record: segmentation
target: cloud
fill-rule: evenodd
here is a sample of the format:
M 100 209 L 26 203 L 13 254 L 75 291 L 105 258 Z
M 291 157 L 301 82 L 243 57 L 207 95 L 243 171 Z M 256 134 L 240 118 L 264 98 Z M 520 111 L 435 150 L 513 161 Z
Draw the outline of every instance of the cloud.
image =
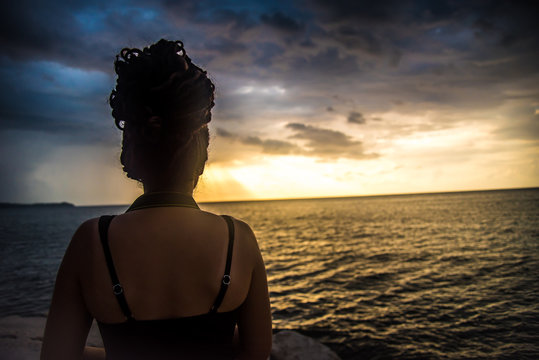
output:
M 279 11 L 269 14 L 261 14 L 261 22 L 283 32 L 292 34 L 299 32 L 304 29 L 304 24 L 296 20 Z
M 204 43 L 204 47 L 208 50 L 213 52 L 217 52 L 221 55 L 229 56 L 232 55 L 240 54 L 246 51 L 247 47 L 246 45 L 240 42 L 220 36 L 210 39 Z
M 236 136 L 234 135 L 228 131 L 222 128 L 218 127 L 217 129 L 216 127 L 216 132 L 217 136 L 225 138 L 233 138 Z
M 148 2 L 140 1 L 132 3 L 117 3 L 95 2 L 90 5 L 84 1 L 77 0 L 68 2 L 58 0 L 44 1 L 27 1 L 3 3 L 0 8 L 0 44 L 3 50 L 3 55 L 15 60 L 44 60 L 56 62 L 75 67 L 104 71 L 110 74 L 113 70 L 112 63 L 115 54 L 124 47 L 143 46 L 155 41 L 168 34 L 177 34 L 173 24 L 159 20 L 164 16 L 160 7 Z
M 262 139 L 257 136 L 246 136 L 236 135 L 222 128 L 217 127 L 216 132 L 217 136 L 236 142 L 237 141 L 243 145 L 254 146 L 260 149 L 263 153 L 277 155 L 286 155 L 295 153 L 299 153 L 301 150 L 298 146 L 292 143 L 286 141 L 274 139 Z
M 353 111 L 349 113 L 347 120 L 349 123 L 360 124 L 365 124 L 366 122 L 366 120 L 362 114 L 358 112 Z
M 48 133 L 55 136 L 57 142 L 68 142 L 101 144 L 114 142 L 117 138 L 106 99 L 113 83 L 112 78 L 102 72 L 82 70 L 47 61 L 23 62 L 16 62 L 4 58 L 0 60 L 0 87 L 12 89 L 8 92 L 4 92 L 0 98 L 0 131 L 15 130 Z
M 345 20 L 359 21 L 365 23 L 369 26 L 376 24 L 400 23 L 404 21 L 414 20 L 421 23 L 440 20 L 452 16 L 458 9 L 458 5 L 448 1 L 426 2 L 419 2 L 411 0 L 381 0 L 374 2 L 368 2 L 340 0 L 327 1 L 321 0 L 315 0 L 311 2 L 315 4 L 321 16 L 328 21 L 333 22 L 339 22 Z
M 292 62 L 292 67 L 295 73 L 312 75 L 311 81 L 315 81 L 319 79 L 324 79 L 331 78 L 334 80 L 353 75 L 357 75 L 359 68 L 356 57 L 352 55 L 341 55 L 338 48 L 334 47 L 328 47 L 313 55 L 305 57 L 301 56 L 296 57 Z M 304 80 L 309 80 L 309 78 L 304 78 Z
M 514 139 L 532 141 L 537 144 L 539 141 L 539 114 L 536 114 L 537 110 L 530 109 L 528 106 L 513 110 L 510 122 L 503 124 L 493 131 L 494 134 L 504 139 Z
M 289 123 L 285 126 L 296 133 L 289 138 L 302 140 L 306 140 L 306 149 L 303 154 L 325 158 L 341 158 L 364 159 L 377 157 L 377 154 L 369 154 L 365 153 L 361 142 L 355 140 L 350 136 L 338 131 L 316 127 L 311 125 L 307 125 L 300 123 Z
M 216 135 L 233 143 L 237 143 L 258 148 L 262 153 L 274 155 L 298 155 L 314 157 L 321 159 L 334 159 L 338 158 L 361 159 L 369 159 L 378 157 L 378 154 L 372 153 L 365 153 L 362 143 L 339 131 L 317 127 L 300 123 L 289 123 L 284 127 L 291 130 L 295 133 L 287 138 L 291 139 L 303 141 L 303 145 L 288 141 L 279 139 L 263 139 L 258 136 L 250 136 L 236 135 L 222 128 L 216 128 Z
M 382 51 L 382 41 L 376 37 L 376 34 L 366 29 L 353 25 L 346 24 L 337 27 L 336 29 L 329 32 L 332 37 L 350 49 L 362 49 L 372 54 L 380 55 Z
M 254 136 L 250 136 L 242 139 L 242 143 L 248 145 L 252 145 L 259 146 L 262 150 L 263 153 L 278 155 L 286 155 L 299 152 L 300 148 L 296 145 L 286 141 L 271 139 L 267 139 L 263 140 L 258 137 Z
M 240 34 L 251 29 L 255 27 L 257 22 L 249 12 L 245 10 L 239 11 L 234 11 L 230 9 L 217 9 L 210 20 L 213 23 L 218 23 L 223 24 L 231 28 L 233 34 Z

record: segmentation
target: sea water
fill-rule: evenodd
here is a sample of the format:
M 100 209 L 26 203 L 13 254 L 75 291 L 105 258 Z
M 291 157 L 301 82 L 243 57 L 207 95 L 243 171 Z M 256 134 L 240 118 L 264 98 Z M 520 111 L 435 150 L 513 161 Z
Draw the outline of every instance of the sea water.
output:
M 274 330 L 293 329 L 318 339 L 332 348 L 344 359 L 444 359 L 539 358 L 539 189 L 325 199 L 220 203 L 200 204 L 203 209 L 221 214 L 229 214 L 250 224 L 256 234 L 267 268 Z M 26 317 L 45 316 L 50 302 L 56 272 L 69 240 L 79 224 L 86 219 L 104 214 L 116 214 L 125 211 L 127 206 L 111 207 L 32 207 L 0 209 L 0 318 L 10 315 Z

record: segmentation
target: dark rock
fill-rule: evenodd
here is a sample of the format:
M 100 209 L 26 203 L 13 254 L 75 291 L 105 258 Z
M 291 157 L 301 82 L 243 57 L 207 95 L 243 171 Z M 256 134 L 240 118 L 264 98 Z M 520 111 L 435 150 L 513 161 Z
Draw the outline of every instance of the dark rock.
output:
M 311 338 L 290 330 L 283 330 L 273 335 L 273 342 L 270 360 L 340 360 L 340 357 L 328 347 Z

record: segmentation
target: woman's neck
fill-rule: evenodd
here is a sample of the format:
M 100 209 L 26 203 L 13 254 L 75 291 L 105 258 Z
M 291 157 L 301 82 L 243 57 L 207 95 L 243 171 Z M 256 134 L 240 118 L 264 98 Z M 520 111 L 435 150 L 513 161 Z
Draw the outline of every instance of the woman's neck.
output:
M 194 188 L 194 183 L 190 181 L 185 183 L 175 184 L 161 184 L 143 183 L 144 191 L 145 194 L 157 192 L 172 192 L 179 193 L 192 196 Z

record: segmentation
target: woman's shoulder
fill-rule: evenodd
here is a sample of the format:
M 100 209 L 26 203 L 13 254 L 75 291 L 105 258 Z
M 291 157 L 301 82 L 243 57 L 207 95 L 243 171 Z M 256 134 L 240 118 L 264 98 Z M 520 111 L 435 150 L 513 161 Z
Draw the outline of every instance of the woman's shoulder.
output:
M 258 244 L 256 236 L 253 230 L 250 226 L 250 225 L 245 222 L 241 220 L 237 219 L 234 218 L 235 226 L 238 230 L 238 235 L 242 237 L 246 243 L 247 244 L 252 247 L 253 247 L 253 249 L 258 251 Z
M 233 221 L 235 233 L 236 238 L 241 239 L 246 245 L 258 247 L 257 240 L 254 232 L 250 225 L 245 222 L 244 221 L 231 216 L 229 216 Z M 215 216 L 222 217 L 222 215 L 218 215 L 212 214 Z
M 74 233 L 64 255 L 67 256 L 82 260 L 84 258 L 86 258 L 89 253 L 94 251 L 94 248 L 101 247 L 99 240 L 99 217 L 91 218 L 86 220 L 80 224 Z
M 232 220 L 234 228 L 234 247 L 237 247 L 240 252 L 244 255 L 254 259 L 259 256 L 260 251 L 257 239 L 255 234 L 253 230 L 250 225 L 246 222 L 233 216 L 229 216 Z M 223 215 L 218 215 L 210 212 L 202 211 L 202 213 L 212 219 L 212 221 L 219 222 L 223 224 L 224 228 L 225 220 L 223 219 Z
M 88 253 L 89 247 L 95 236 L 97 236 L 97 228 L 98 218 L 92 218 L 94 219 L 89 219 L 80 224 L 71 239 L 64 254 L 62 265 L 68 272 L 72 272 L 74 274 L 78 274 L 80 268 L 84 265 L 86 256 Z
M 75 246 L 82 245 L 82 243 L 86 242 L 95 237 L 98 231 L 98 226 L 99 218 L 92 218 L 85 221 L 79 225 L 73 236 L 71 241 L 70 246 Z
M 254 269 L 259 263 L 263 262 L 261 253 L 259 245 L 255 234 L 253 230 L 250 225 L 243 221 L 235 218 L 233 218 L 236 232 L 236 239 L 240 247 L 239 251 L 245 256 L 243 257 L 250 259 L 248 262 L 251 269 Z

